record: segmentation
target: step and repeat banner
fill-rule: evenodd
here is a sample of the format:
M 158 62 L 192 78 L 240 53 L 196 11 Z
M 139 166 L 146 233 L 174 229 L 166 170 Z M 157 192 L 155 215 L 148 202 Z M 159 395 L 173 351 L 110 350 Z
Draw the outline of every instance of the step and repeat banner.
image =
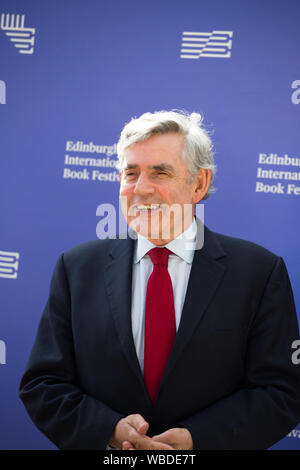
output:
M 98 208 L 107 202 L 118 208 L 118 181 L 116 144 L 123 125 L 133 117 L 149 111 L 178 109 L 201 113 L 213 141 L 217 172 L 215 183 L 217 190 L 205 203 L 205 222 L 211 230 L 257 242 L 285 259 L 293 288 L 297 311 L 300 307 L 300 85 L 299 28 L 300 2 L 296 0 L 226 0 L 164 0 L 126 0 L 55 0 L 51 2 L 34 0 L 0 0 L 0 195 L 0 449 L 56 449 L 32 423 L 18 397 L 18 388 L 35 336 L 39 320 L 47 298 L 51 275 L 58 256 L 75 245 L 97 237 L 97 228 L 103 215 Z M 277 449 L 300 449 L 300 425 L 272 448 Z

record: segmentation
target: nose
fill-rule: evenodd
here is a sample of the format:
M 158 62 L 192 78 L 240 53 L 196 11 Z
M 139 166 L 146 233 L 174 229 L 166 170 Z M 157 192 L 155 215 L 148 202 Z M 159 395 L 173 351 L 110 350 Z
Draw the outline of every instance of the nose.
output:
M 142 173 L 141 172 L 135 184 L 134 193 L 136 194 L 143 195 L 147 195 L 152 194 L 155 190 L 152 183 L 151 182 L 146 174 Z

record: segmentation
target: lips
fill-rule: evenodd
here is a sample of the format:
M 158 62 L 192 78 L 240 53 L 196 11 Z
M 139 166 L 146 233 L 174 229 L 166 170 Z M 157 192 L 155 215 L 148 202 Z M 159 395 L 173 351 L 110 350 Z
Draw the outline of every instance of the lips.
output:
M 140 205 L 135 205 L 134 208 L 139 211 L 146 212 L 154 211 L 159 209 L 160 208 L 160 204 L 138 204 Z
M 129 208 L 129 213 L 132 215 L 137 215 L 137 213 L 143 214 L 148 213 L 148 214 L 151 213 L 158 211 L 158 210 L 163 208 L 161 203 L 133 203 Z

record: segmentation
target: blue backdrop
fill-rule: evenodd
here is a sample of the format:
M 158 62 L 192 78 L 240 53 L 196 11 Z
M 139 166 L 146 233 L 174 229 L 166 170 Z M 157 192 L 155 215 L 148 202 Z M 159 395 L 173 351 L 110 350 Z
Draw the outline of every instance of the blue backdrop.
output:
M 213 139 L 217 166 L 216 191 L 205 203 L 205 223 L 213 230 L 259 243 L 284 258 L 290 275 L 298 311 L 300 304 L 299 204 L 300 198 L 300 97 L 299 26 L 300 4 L 299 0 L 209 0 L 153 0 L 149 2 L 138 0 L 33 1 L 0 0 L 0 196 L 1 213 L 0 254 L 0 448 L 5 449 L 56 449 L 35 427 L 18 398 L 18 388 L 33 342 L 40 317 L 47 298 L 51 274 L 59 254 L 77 244 L 96 238 L 97 206 L 109 202 L 118 207 L 118 189 L 115 146 L 124 123 L 146 111 L 181 109 L 203 113 L 205 125 Z M 300 449 L 300 426 L 273 447 L 277 449 Z

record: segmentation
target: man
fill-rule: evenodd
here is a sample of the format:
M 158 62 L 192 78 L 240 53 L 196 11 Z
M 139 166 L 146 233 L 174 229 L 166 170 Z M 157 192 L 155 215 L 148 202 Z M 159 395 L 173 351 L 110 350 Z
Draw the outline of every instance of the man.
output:
M 300 369 L 291 360 L 293 342 L 299 335 L 293 296 L 286 268 L 281 258 L 258 245 L 212 232 L 194 217 L 196 204 L 210 195 L 215 170 L 211 142 L 197 113 L 158 112 L 145 114 L 127 124 L 122 131 L 118 146 L 122 211 L 134 237 L 100 240 L 78 246 L 60 256 L 53 274 L 48 302 L 43 313 L 30 359 L 20 385 L 20 396 L 37 427 L 61 449 L 104 449 L 108 446 L 121 449 L 265 449 L 284 437 L 300 420 Z

